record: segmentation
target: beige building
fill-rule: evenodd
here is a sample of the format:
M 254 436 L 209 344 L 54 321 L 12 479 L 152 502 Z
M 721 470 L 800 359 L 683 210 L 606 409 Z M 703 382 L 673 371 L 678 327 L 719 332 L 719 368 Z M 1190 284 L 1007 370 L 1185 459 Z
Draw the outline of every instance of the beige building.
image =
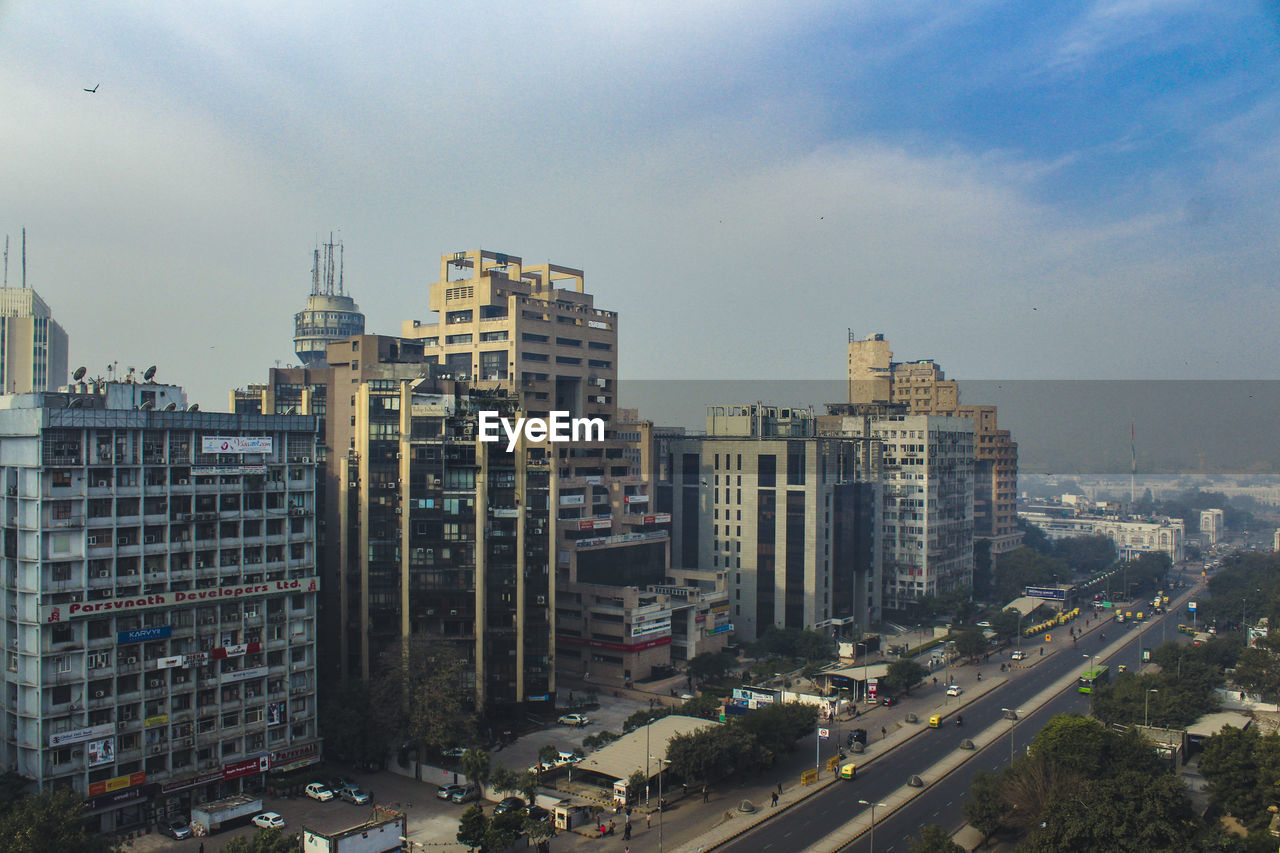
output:
M 893 362 L 889 343 L 881 333 L 860 340 L 850 332 L 848 346 L 848 380 L 849 402 L 853 404 L 871 404 L 886 403 L 904 405 L 909 413 L 957 416 L 972 419 L 974 426 L 974 536 L 988 542 L 992 556 L 1013 550 L 1021 545 L 1022 538 L 1017 526 L 1017 447 L 1008 430 L 998 430 L 996 406 L 961 406 L 959 384 L 956 380 L 947 380 L 941 367 L 933 361 Z
M 1161 517 L 1149 520 L 1131 520 L 1118 517 L 1090 515 L 1085 513 L 1065 514 L 1061 511 L 1055 512 L 1050 508 L 1037 507 L 1018 513 L 1019 517 L 1038 527 L 1052 540 L 1089 535 L 1105 535 L 1115 544 L 1120 559 L 1127 561 L 1147 552 L 1166 553 L 1174 563 L 1184 560 L 1184 522 L 1180 519 Z
M 1199 525 L 1201 537 L 1201 545 L 1210 546 L 1218 544 L 1223 537 L 1225 530 L 1225 515 L 1223 509 L 1209 509 L 1201 511 Z
M 879 619 L 880 550 L 877 546 L 879 444 L 868 440 L 818 436 L 812 410 L 751 404 L 708 406 L 706 436 L 669 435 L 658 438 L 656 486 L 660 508 L 672 514 L 672 572 L 693 568 L 724 574 L 733 628 L 738 639 L 752 641 L 770 628 L 859 627 L 864 630 Z
M 0 287 L 0 393 L 10 394 L 56 390 L 67 383 L 68 357 L 68 335 L 53 318 L 50 308 L 32 289 Z

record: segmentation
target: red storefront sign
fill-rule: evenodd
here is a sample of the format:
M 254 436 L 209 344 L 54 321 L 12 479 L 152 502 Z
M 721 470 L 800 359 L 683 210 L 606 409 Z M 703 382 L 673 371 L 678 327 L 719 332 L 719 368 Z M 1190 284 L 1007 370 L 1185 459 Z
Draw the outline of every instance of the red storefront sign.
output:
M 111 792 L 143 784 L 146 780 L 146 772 L 138 772 L 126 776 L 122 776 L 99 782 L 91 783 L 87 792 L 89 797 L 96 797 Z
M 557 641 L 568 645 L 585 646 L 623 652 L 636 652 L 670 644 L 672 639 L 670 635 L 641 641 L 629 644 L 557 635 Z
M 161 790 L 163 794 L 167 794 L 209 783 L 219 781 L 223 779 L 223 774 L 221 770 L 217 770 L 189 779 L 170 782 L 162 786 Z
M 224 765 L 222 773 L 223 779 L 229 780 L 257 774 L 266 771 L 268 762 L 266 755 Z
M 270 767 L 275 768 L 306 758 L 319 755 L 319 743 L 313 743 L 308 744 L 284 750 L 277 751 L 270 754 Z

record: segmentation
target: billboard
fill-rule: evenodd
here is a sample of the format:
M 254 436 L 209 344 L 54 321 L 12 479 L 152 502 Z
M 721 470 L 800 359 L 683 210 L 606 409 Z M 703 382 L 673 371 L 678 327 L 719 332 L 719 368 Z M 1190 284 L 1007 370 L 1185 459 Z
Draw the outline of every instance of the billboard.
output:
M 1065 601 L 1066 597 L 1066 590 L 1052 587 L 1041 587 L 1027 586 L 1024 591 L 1024 597 L 1038 598 L 1048 600 Z
M 95 767 L 113 763 L 115 759 L 114 750 L 114 737 L 109 737 L 105 739 L 89 741 L 86 748 L 87 763 L 89 767 Z
M 273 452 L 273 439 L 269 436 L 230 436 L 226 437 L 214 436 L 204 436 L 202 439 L 201 452 L 206 454 L 227 453 L 241 454 L 248 453 L 259 453 L 268 454 Z
M 43 606 L 40 610 L 42 622 L 57 623 L 70 618 L 82 618 L 97 615 L 109 615 L 115 612 L 159 608 L 171 608 L 176 606 L 286 593 L 315 592 L 320 587 L 318 578 L 275 580 L 257 584 L 218 587 L 181 591 L 153 593 L 143 596 L 75 602 Z M 161 629 L 142 629 L 146 631 L 158 630 L 171 631 L 168 626 Z

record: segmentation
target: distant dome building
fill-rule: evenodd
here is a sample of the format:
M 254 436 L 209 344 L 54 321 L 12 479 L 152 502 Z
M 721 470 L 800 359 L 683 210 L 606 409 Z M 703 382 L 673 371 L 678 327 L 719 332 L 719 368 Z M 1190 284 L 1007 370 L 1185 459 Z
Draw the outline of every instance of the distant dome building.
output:
M 334 243 L 330 234 L 330 241 L 323 245 L 324 255 L 322 264 L 320 247 L 313 252 L 312 289 L 304 310 L 295 314 L 295 351 L 304 368 L 326 365 L 326 350 L 330 342 L 365 333 L 365 318 L 352 298 L 343 292 L 342 245 Z

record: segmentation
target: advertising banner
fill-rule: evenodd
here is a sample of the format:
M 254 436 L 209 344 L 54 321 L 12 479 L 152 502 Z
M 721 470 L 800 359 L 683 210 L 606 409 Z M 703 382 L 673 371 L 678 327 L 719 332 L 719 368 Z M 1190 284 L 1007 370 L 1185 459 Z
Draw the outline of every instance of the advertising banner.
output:
M 113 722 L 90 727 L 78 728 L 49 735 L 49 746 L 54 748 L 114 734 L 116 726 Z
M 89 741 L 85 751 L 88 767 L 95 767 L 113 763 L 115 759 L 114 750 L 114 738 L 110 737 L 100 740 Z
M 57 623 L 65 620 L 121 612 L 173 607 L 198 603 L 224 601 L 281 594 L 319 591 L 319 578 L 298 579 L 269 581 L 264 583 L 233 586 L 213 587 L 182 591 L 160 592 L 138 597 L 102 599 L 44 606 L 40 608 L 41 620 L 46 623 Z M 145 631 L 161 630 L 172 632 L 168 625 L 161 629 L 141 629 Z M 136 632 L 122 632 L 130 635 Z
M 167 639 L 172 635 L 172 626 L 160 626 L 147 628 L 118 632 L 117 637 L 118 644 L 128 644 L 160 639 Z
M 228 437 L 206 436 L 202 438 L 201 453 L 232 453 L 236 454 L 253 453 L 272 453 L 273 445 L 273 439 L 269 436 L 232 436 Z

